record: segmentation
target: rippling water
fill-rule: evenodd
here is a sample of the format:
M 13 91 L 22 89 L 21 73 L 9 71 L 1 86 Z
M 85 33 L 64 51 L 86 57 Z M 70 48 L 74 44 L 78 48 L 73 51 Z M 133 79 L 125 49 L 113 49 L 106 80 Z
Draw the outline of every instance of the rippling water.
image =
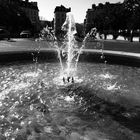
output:
M 37 72 L 34 64 L 25 64 L 6 66 L 1 66 L 0 71 L 0 135 L 0 139 L 13 140 L 139 140 L 140 134 L 140 85 L 139 87 L 140 79 L 140 70 L 139 68 L 114 65 L 109 65 L 89 63 L 79 63 L 77 72 L 74 73 L 75 84 L 67 83 L 63 84 L 61 69 L 59 63 L 43 63 L 38 65 L 38 69 Z

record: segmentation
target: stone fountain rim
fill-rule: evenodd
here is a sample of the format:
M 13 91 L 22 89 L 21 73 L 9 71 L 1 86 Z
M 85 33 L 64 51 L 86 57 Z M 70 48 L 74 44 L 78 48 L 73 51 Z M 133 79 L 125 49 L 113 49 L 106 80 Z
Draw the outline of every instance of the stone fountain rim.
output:
M 135 53 L 119 51 L 104 50 L 104 55 L 105 57 L 110 59 L 110 61 L 112 57 L 113 58 L 116 60 L 122 58 L 126 60 L 124 61 L 133 61 L 133 65 L 136 61 L 138 68 L 140 65 L 140 53 Z M 0 64 L 2 60 L 5 64 L 6 62 L 7 64 L 8 60 L 12 60 L 13 56 L 14 57 L 14 61 L 16 61 L 16 56 L 19 56 L 19 58 L 21 54 L 21 56 L 22 57 L 23 56 L 24 56 L 23 59 L 24 60 L 24 57 L 25 59 L 28 54 L 28 57 L 32 58 L 32 53 L 36 53 L 37 51 L 33 49 L 27 49 L 29 50 L 21 49 L 22 48 L 15 50 L 4 50 L 0 51 Z M 41 48 L 38 55 L 43 56 L 43 54 L 46 58 L 47 61 L 48 57 L 46 57 L 52 55 L 52 58 L 53 56 L 56 60 L 58 58 L 57 53 L 57 49 L 53 48 Z M 90 49 L 83 49 L 81 53 L 82 54 L 79 56 L 84 58 L 88 56 L 97 57 L 101 56 L 102 52 L 102 50 Z M 17 61 L 18 59 L 18 57 L 17 57 Z M 83 57 L 84 55 L 85 57 Z M 20 58 L 21 60 L 22 58 Z M 3 60 L 4 59 L 6 60 Z M 121 62 L 120 63 L 121 65 Z

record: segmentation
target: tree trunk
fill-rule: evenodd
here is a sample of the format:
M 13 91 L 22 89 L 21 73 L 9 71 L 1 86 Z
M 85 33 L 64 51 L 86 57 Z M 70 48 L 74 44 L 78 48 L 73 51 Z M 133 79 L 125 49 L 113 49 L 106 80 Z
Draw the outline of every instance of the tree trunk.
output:
M 107 37 L 107 34 L 104 34 L 104 38 L 106 41 Z
M 139 43 L 140 41 L 140 29 L 139 31 Z
M 133 36 L 130 37 L 130 42 L 133 42 Z
M 113 40 L 116 40 L 118 36 L 119 35 L 113 35 Z
M 131 30 L 130 35 L 130 42 L 133 42 L 133 30 Z

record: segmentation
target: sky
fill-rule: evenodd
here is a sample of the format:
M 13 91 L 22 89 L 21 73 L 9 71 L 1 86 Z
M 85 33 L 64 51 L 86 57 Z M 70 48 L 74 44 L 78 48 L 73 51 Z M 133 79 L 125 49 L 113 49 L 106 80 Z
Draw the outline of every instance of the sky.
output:
M 66 7 L 67 8 L 71 7 L 71 11 L 73 15 L 76 22 L 79 23 L 83 23 L 83 22 L 85 18 L 87 9 L 91 8 L 92 6 L 92 4 L 104 3 L 107 2 L 114 3 L 118 2 L 122 2 L 125 0 L 33 0 L 31 1 L 36 1 L 38 2 L 39 12 L 39 16 L 46 20 L 52 21 L 52 20 L 54 16 L 54 10 L 56 6 L 58 6 L 62 5 Z

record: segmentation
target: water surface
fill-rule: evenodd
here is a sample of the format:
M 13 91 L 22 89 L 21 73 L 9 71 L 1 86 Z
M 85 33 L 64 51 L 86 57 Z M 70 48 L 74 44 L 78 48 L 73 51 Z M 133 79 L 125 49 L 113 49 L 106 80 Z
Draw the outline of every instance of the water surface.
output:
M 0 71 L 0 134 L 1 132 L 0 139 L 13 140 L 46 140 L 44 139 L 51 140 L 139 140 L 140 134 L 140 85 L 139 87 L 140 79 L 140 68 L 115 65 L 109 65 L 89 63 L 79 63 L 77 72 L 73 73 L 75 84 L 67 83 L 63 83 L 60 64 L 56 63 L 43 63 L 38 65 L 30 64 L 22 64 L 18 65 L 1 66 Z

